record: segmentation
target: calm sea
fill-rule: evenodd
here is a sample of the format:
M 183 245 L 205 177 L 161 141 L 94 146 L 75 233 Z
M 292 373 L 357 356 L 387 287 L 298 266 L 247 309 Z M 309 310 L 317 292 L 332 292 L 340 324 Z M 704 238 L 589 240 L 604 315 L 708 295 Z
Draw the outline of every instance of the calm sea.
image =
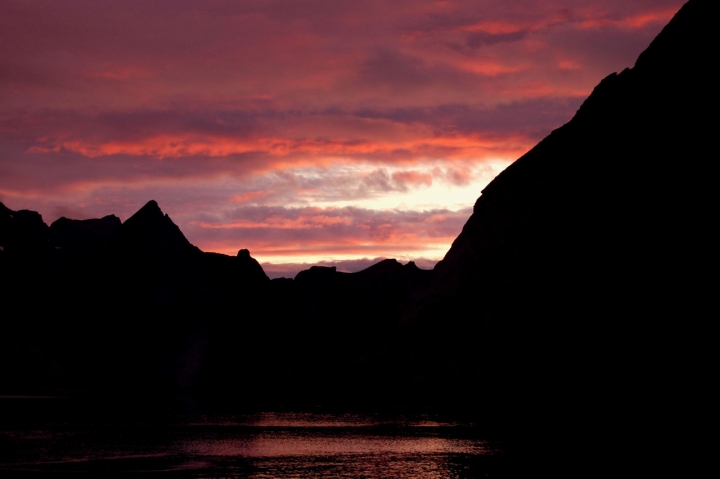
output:
M 164 411 L 160 409 L 139 413 L 115 404 L 111 406 L 87 406 L 56 399 L 0 398 L 0 477 L 104 477 L 251 478 L 414 478 L 421 479 L 506 477 L 502 444 L 485 436 L 479 427 L 426 414 L 401 415 L 276 412 L 206 414 Z

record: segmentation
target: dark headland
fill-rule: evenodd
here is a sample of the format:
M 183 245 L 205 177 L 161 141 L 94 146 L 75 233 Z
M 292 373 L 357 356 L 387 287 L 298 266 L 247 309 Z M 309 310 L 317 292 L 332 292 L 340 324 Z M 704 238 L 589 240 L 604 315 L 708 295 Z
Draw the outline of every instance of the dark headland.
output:
M 0 209 L 0 394 L 190 394 L 211 399 L 230 398 L 249 407 L 429 408 L 470 411 L 510 431 L 557 428 L 570 434 L 614 434 L 628 438 L 695 421 L 714 384 L 712 323 L 716 321 L 717 219 L 715 174 L 718 82 L 714 71 L 717 41 L 715 10 L 710 0 L 690 0 L 638 59 L 634 67 L 608 76 L 593 91 L 570 122 L 557 129 L 490 183 L 475 204 L 473 213 L 444 259 L 431 272 L 388 259 L 356 274 L 341 273 L 332 268 L 314 267 L 290 279 L 270 280 L 246 249 L 234 257 L 203 252 L 193 245 L 153 200 L 122 224 L 116 216 L 81 221 L 61 218 L 48 227 L 36 211 Z

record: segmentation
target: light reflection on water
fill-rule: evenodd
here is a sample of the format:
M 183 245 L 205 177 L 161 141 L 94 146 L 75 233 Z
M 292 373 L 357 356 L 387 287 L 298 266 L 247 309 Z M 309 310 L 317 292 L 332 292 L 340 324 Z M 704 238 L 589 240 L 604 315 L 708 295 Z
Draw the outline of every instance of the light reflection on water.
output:
M 0 475 L 10 477 L 47 477 L 58 473 L 83 474 L 99 477 L 138 477 L 164 475 L 187 478 L 379 478 L 468 479 L 478 477 L 497 477 L 497 458 L 503 455 L 498 445 L 483 438 L 475 428 L 426 416 L 383 417 L 372 415 L 287 413 L 261 413 L 263 414 L 182 416 L 158 424 L 108 422 L 95 423 L 49 422 L 9 426 L 0 424 Z
M 293 431 L 289 432 L 284 431 L 258 435 L 252 438 L 226 439 L 206 438 L 202 441 L 190 440 L 182 446 L 183 453 L 198 456 L 233 456 L 256 457 L 342 455 L 353 454 L 447 454 L 451 453 L 466 454 L 483 454 L 488 452 L 484 445 L 471 441 L 460 441 L 441 438 L 420 438 L 373 436 L 358 437 L 344 432 L 335 437 L 312 436 L 305 431 L 301 434 Z

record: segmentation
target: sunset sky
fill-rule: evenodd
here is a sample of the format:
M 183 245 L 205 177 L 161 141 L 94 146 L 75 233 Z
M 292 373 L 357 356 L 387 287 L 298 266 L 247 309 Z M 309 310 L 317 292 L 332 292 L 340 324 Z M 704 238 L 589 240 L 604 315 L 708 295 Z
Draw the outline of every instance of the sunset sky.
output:
M 194 244 L 205 250 L 233 254 L 244 247 L 273 275 L 299 270 L 299 263 L 338 263 L 344 270 L 356 270 L 384 256 L 429 267 L 441 259 L 469 216 L 480 191 L 493 177 L 554 129 L 568 121 L 595 85 L 608 74 L 630 66 L 685 0 L 486 0 L 460 1 L 286 0 L 282 1 L 164 0 L 1 0 L 0 5 L 0 200 L 12 209 L 37 209 L 48 224 L 62 216 L 81 219 L 117 214 L 123 221 L 153 198 Z M 608 158 L 606 166 L 621 173 L 623 166 Z

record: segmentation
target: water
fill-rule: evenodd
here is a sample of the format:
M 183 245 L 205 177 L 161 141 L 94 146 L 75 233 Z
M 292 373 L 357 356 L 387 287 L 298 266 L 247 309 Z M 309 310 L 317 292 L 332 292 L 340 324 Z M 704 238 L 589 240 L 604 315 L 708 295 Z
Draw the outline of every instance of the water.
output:
M 68 414 L 62 405 L 49 408 L 38 400 L 0 400 L 0 406 L 5 406 L 0 421 L 0 477 L 54 477 L 60 474 L 76 477 L 165 477 L 192 478 L 383 478 L 462 479 L 502 476 L 503 451 L 500 444 L 485 437 L 478 427 L 429 415 L 329 414 L 286 412 L 231 414 L 178 414 L 158 412 L 138 414 L 111 408 L 90 413 L 84 411 Z M 22 407 L 17 407 L 18 401 L 25 401 Z

